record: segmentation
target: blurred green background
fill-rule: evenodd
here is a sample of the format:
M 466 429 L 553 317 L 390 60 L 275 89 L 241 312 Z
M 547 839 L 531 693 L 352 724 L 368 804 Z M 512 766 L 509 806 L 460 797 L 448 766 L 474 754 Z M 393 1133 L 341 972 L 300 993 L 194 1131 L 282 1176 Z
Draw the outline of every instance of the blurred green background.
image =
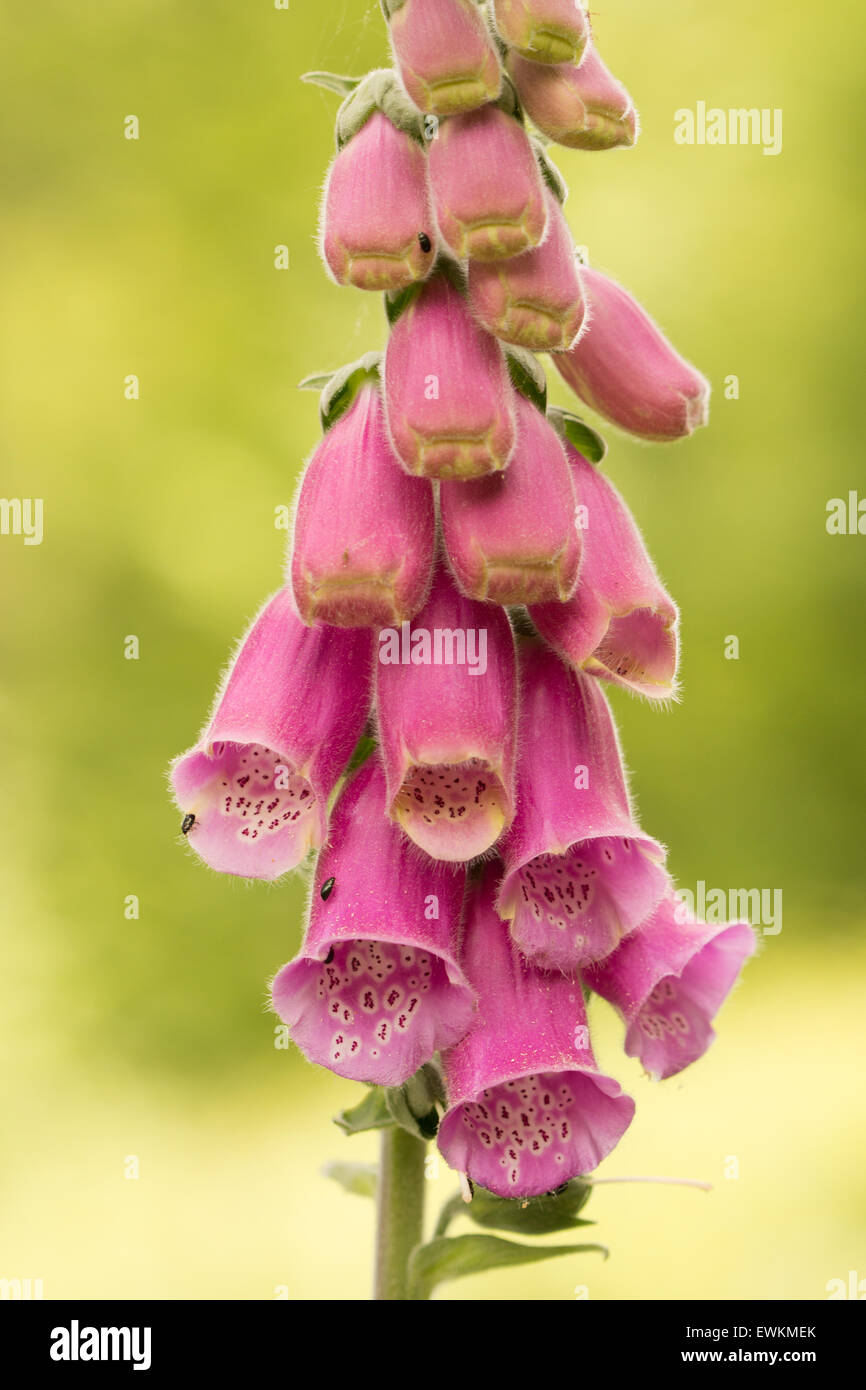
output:
M 275 1048 L 265 982 L 299 942 L 304 885 L 252 886 L 205 871 L 182 844 L 163 778 L 169 758 L 194 740 L 231 644 L 280 577 L 285 535 L 273 523 L 318 435 L 316 401 L 294 383 L 384 342 L 379 298 L 333 287 L 319 267 L 313 238 L 337 99 L 297 80 L 308 68 L 357 73 L 385 61 L 384 30 L 375 0 L 160 0 L 47 0 L 3 8 L 2 410 L 2 495 L 44 498 L 44 544 L 2 536 L 3 969 L 0 973 L 0 1277 L 43 1277 L 46 1297 L 274 1298 L 348 1299 L 367 1296 L 373 1210 L 318 1175 L 328 1157 L 372 1158 L 373 1138 L 345 1139 L 328 1121 L 360 1091 Z M 604 57 L 633 93 L 644 127 L 636 149 L 604 156 L 553 151 L 572 188 L 567 210 L 577 241 L 635 292 L 716 386 L 711 428 L 678 447 L 644 447 L 610 432 L 609 472 L 628 497 L 684 615 L 683 703 L 666 713 L 614 696 L 644 824 L 667 843 L 681 884 L 784 890 L 783 932 L 767 938 L 723 1016 L 717 1046 L 687 1074 L 657 1088 L 619 1055 L 619 1028 L 599 1002 L 594 1008 L 600 1059 L 638 1098 L 637 1119 L 602 1173 L 678 1175 L 714 1182 L 712 1194 L 667 1187 L 603 1186 L 587 1209 L 613 1258 L 578 1257 L 447 1286 L 445 1298 L 571 1299 L 585 1285 L 591 1298 L 825 1297 L 828 1279 L 866 1272 L 863 1059 L 864 537 L 827 535 L 826 502 L 866 483 L 862 459 L 862 357 L 856 268 L 862 257 L 862 5 L 843 0 L 822 21 L 807 2 L 599 0 L 594 29 Z M 784 152 L 675 145 L 673 111 L 697 104 L 784 109 Z M 454 1189 L 445 1167 L 431 1184 L 431 1202 Z M 124 660 L 124 638 L 139 637 L 140 660 Z M 140 377 L 140 400 L 123 398 L 128 374 Z M 726 375 L 739 376 L 740 399 L 723 398 Z M 140 118 L 140 140 L 123 138 L 128 114 Z M 290 270 L 273 268 L 278 244 L 290 248 Z M 723 658 L 728 635 L 739 637 L 740 660 Z M 139 919 L 123 915 L 128 894 L 140 896 Z

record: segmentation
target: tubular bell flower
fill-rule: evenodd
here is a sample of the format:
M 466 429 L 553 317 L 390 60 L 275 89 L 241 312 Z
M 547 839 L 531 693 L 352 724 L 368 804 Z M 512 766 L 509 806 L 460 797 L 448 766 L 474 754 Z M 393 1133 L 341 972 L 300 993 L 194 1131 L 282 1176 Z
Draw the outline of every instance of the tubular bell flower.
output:
M 429 172 L 432 197 L 440 234 L 457 259 L 496 260 L 513 256 L 541 243 L 547 228 L 547 208 L 538 160 L 524 129 L 515 117 L 496 105 L 487 105 L 476 111 L 445 120 L 429 150 Z
M 613 1079 L 599 1072 L 592 1052 L 580 984 L 558 974 L 544 973 L 527 965 L 494 909 L 497 864 L 486 865 L 480 881 L 469 888 L 462 962 L 479 996 L 478 1017 L 468 1034 L 443 1056 L 448 1106 L 437 1133 L 440 1150 L 449 1165 L 501 1197 L 526 1198 L 550 1191 L 576 1176 L 592 1171 L 619 1141 L 633 1118 L 634 1103 Z
M 704 1054 L 716 1036 L 711 1022 L 729 994 L 747 958 L 755 952 L 755 934 L 750 924 L 707 925 L 684 913 L 676 894 L 671 890 L 650 919 L 605 960 L 584 973 L 585 983 L 615 1006 L 626 1024 L 625 1052 L 639 1059 L 649 1074 L 659 1081 L 677 1074 Z
M 359 130 L 338 153 L 328 175 L 323 203 L 320 245 L 324 261 L 338 284 L 374 291 L 395 291 L 424 278 L 433 264 L 432 244 L 426 252 L 420 236 L 436 236 L 427 183 L 427 159 L 422 147 L 407 132 L 396 128 L 383 112 L 375 109 Z
M 568 602 L 533 605 L 529 614 L 540 635 L 570 664 L 656 700 L 675 695 L 678 652 L 678 609 L 662 584 L 627 505 L 610 481 L 575 449 L 566 438 L 563 443 L 573 474 L 579 505 L 586 518 L 581 532 L 583 554 L 577 591 Z
M 558 201 L 549 190 L 545 194 L 548 211 L 548 233 L 542 245 L 509 259 L 489 262 L 470 261 L 468 271 L 468 300 L 473 313 L 487 331 L 508 342 L 535 351 L 562 352 L 572 347 L 584 324 L 586 307 L 570 232 Z
M 399 623 L 413 615 L 423 604 L 431 581 L 435 543 L 434 495 L 428 482 L 407 477 L 395 459 L 386 434 L 380 393 L 375 381 L 366 380 L 350 406 L 327 431 L 306 467 L 298 497 L 290 569 L 292 586 L 299 613 L 305 622 L 323 621 L 343 628 Z
M 497 97 L 501 87 L 501 70 L 496 52 L 475 0 L 383 0 L 396 62 L 407 93 L 422 112 L 446 115 L 474 108 Z
M 389 812 L 415 844 L 433 857 L 457 862 L 470 860 L 489 849 L 512 819 L 517 696 L 514 642 L 508 618 L 500 607 L 475 603 L 460 594 L 440 564 L 428 601 L 411 628 L 380 632 L 375 684 L 377 720 L 387 781 Z
M 273 1006 L 308 1059 L 351 1079 L 392 1086 L 401 1085 L 440 1049 L 458 1041 L 470 1024 L 475 997 L 456 958 L 465 877 L 453 869 L 422 858 L 387 817 L 384 778 L 378 759 L 373 757 L 356 772 L 334 808 L 332 837 L 318 864 L 301 955 L 280 970 L 272 984 Z M 322 885 L 333 884 L 326 896 Z
M 282 589 L 268 601 L 244 638 L 218 694 L 214 712 L 197 745 L 174 761 L 170 776 L 178 806 L 182 809 L 189 841 L 204 861 L 219 872 L 271 880 L 296 867 L 310 849 L 321 845 L 327 832 L 327 800 L 364 729 L 369 709 L 369 676 L 372 634 L 305 627 L 296 616 L 288 590 Z
M 521 706 L 515 818 L 500 847 L 505 869 L 498 900 L 499 913 L 512 922 L 512 932 L 520 948 L 539 966 L 570 971 L 604 958 L 656 909 L 668 884 L 662 847 L 638 829 L 630 803 L 615 726 L 599 684 L 590 677 L 567 669 L 551 651 L 531 640 L 521 647 Z
M 566 147 L 589 151 L 607 150 L 619 146 L 629 147 L 635 144 L 638 133 L 638 119 L 630 95 L 605 66 L 594 47 L 590 45 L 578 67 L 571 64 L 549 65 L 531 61 L 512 50 L 507 57 L 507 68 L 526 112 L 539 130 L 551 140 Z
M 407 472 L 433 478 L 474 477 L 506 468 L 515 443 L 514 396 L 502 347 L 473 321 L 462 296 L 441 273 L 422 287 L 394 325 L 385 351 L 384 392 L 388 428 L 394 449 Z
M 528 59 L 545 64 L 576 63 L 580 61 L 590 36 L 589 22 L 580 0 L 494 0 L 494 16 L 496 29 L 503 41 Z
M 517 393 L 518 442 L 507 471 L 478 480 L 442 482 L 440 492 L 442 535 L 448 559 L 461 590 L 472 598 L 504 604 L 522 604 L 570 598 L 577 583 L 580 560 L 580 536 L 575 523 L 576 498 L 570 470 L 559 437 L 542 413 L 522 395 Z
M 584 266 L 581 275 L 590 310 L 590 326 L 569 353 L 556 355 L 553 360 L 563 377 L 581 399 L 620 428 L 649 440 L 673 440 L 689 435 L 708 420 L 710 386 L 701 373 L 679 355 L 647 313 L 625 289 L 603 273 Z

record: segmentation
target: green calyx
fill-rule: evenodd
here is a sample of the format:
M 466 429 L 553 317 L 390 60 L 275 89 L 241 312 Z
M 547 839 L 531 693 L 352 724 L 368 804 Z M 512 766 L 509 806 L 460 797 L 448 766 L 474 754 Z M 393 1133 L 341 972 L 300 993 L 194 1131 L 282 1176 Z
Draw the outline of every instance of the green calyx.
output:
M 567 410 L 553 407 L 548 413 L 548 418 L 562 439 L 567 441 L 582 455 L 594 464 L 600 463 L 606 455 L 607 445 L 603 437 L 578 416 Z
M 512 385 L 534 405 L 542 414 L 546 413 L 547 401 L 547 381 L 544 368 L 532 352 L 516 346 L 506 346 L 505 354 Z
M 299 389 L 321 390 L 320 415 L 323 432 L 331 428 L 337 421 L 353 404 L 360 390 L 369 383 L 380 383 L 381 352 L 367 352 L 363 357 L 331 373 L 312 374 L 299 383 Z
M 423 117 L 405 93 L 394 71 L 390 69 L 378 69 L 368 73 L 346 97 L 337 114 L 336 127 L 336 142 L 338 152 L 357 134 L 366 122 L 377 110 L 382 112 L 395 127 L 407 134 L 421 145 L 425 145 Z
M 548 156 L 544 143 L 535 136 L 531 136 L 530 140 L 537 159 L 542 176 L 546 185 L 557 199 L 560 204 L 564 204 L 568 195 L 568 187 L 560 171 Z

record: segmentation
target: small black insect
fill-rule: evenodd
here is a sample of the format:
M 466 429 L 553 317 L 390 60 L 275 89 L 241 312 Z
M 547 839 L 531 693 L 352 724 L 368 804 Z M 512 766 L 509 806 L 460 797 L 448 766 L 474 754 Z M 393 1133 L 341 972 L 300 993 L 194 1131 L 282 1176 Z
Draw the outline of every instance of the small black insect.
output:
M 330 877 L 321 885 L 320 895 L 323 901 L 328 899 L 335 885 L 335 877 Z
M 421 232 L 418 239 L 422 250 L 425 253 L 429 253 L 432 249 L 432 244 L 431 240 L 427 234 L 423 232 Z
M 194 826 L 196 822 L 196 816 L 192 813 L 188 813 L 184 815 L 181 826 L 181 832 L 186 836 Z

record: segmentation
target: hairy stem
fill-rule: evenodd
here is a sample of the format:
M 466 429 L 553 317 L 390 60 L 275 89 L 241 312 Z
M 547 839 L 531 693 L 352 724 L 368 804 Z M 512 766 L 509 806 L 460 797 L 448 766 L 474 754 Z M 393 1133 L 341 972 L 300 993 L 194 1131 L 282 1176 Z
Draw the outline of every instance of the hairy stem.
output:
M 374 1300 L 400 1301 L 408 1299 L 408 1262 L 411 1251 L 422 1240 L 423 1228 L 426 1143 L 410 1134 L 397 1124 L 383 1130 L 381 1140 L 379 1178 L 377 1196 L 377 1220 Z

